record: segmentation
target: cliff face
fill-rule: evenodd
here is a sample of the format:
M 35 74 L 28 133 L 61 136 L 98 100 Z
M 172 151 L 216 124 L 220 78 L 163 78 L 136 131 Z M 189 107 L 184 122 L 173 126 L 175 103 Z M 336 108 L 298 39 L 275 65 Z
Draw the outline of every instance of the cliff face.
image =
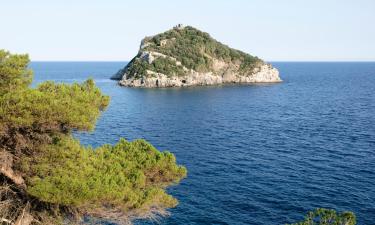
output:
M 210 85 L 229 83 L 248 83 L 271 82 L 281 82 L 278 70 L 260 59 L 240 51 L 231 48 L 218 42 L 205 33 L 191 27 L 181 27 L 179 26 L 161 34 L 143 39 L 137 56 L 133 58 L 126 67 L 121 70 L 111 78 L 120 80 L 119 84 L 123 86 L 136 87 L 176 87 L 187 86 Z
M 261 66 L 258 71 L 250 75 L 240 75 L 231 71 L 227 71 L 221 74 L 216 74 L 212 72 L 205 73 L 201 73 L 193 71 L 183 76 L 168 76 L 164 74 L 160 73 L 153 73 L 152 71 L 148 71 L 148 76 L 143 76 L 140 78 L 126 78 L 126 73 L 124 76 L 118 83 L 123 86 L 134 87 L 146 87 L 150 88 L 157 87 L 172 87 L 193 86 L 212 85 L 230 83 L 250 83 L 281 82 L 278 70 L 274 68 L 270 65 L 266 64 Z

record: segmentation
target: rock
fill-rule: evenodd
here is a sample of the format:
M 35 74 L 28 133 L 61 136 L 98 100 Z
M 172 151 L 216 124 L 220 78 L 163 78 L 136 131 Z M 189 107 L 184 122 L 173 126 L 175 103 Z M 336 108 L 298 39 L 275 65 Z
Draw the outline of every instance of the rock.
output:
M 127 79 L 123 79 L 118 83 L 122 86 L 133 87 L 144 87 L 148 88 L 157 87 L 175 87 L 194 86 L 198 86 L 215 85 L 229 83 L 266 83 L 279 82 L 283 81 L 280 79 L 278 70 L 269 65 L 263 65 L 259 71 L 253 74 L 247 75 L 240 75 L 229 71 L 221 75 L 216 75 L 211 72 L 207 73 L 202 73 L 194 72 L 184 76 L 176 76 L 168 77 L 167 75 L 159 73 L 151 77 L 144 76 L 144 77 L 136 79 L 132 78 Z

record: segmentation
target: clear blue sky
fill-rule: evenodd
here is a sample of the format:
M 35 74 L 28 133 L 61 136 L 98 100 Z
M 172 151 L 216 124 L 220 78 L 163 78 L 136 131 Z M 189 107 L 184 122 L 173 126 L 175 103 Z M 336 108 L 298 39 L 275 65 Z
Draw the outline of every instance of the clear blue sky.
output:
M 32 60 L 107 61 L 128 61 L 137 53 L 140 41 L 144 36 L 160 33 L 179 23 L 194 26 L 209 33 L 218 40 L 230 46 L 258 56 L 268 61 L 375 61 L 375 0 L 209 0 L 130 0 L 64 0 L 59 1 L 45 0 L 0 0 L 0 16 L 1 22 L 0 47 L 18 53 L 29 53 Z

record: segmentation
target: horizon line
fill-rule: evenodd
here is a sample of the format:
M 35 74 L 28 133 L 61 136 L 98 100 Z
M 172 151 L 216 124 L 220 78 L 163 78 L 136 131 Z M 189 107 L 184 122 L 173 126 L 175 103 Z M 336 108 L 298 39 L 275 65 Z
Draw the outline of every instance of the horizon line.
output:
M 374 63 L 375 61 L 375 60 L 269 60 L 264 62 L 269 62 L 273 63 L 284 62 L 292 62 L 299 63 L 297 62 L 305 63 L 303 62 L 320 63 L 342 63 L 346 62 L 350 63 L 352 62 L 365 63 L 365 62 L 370 63 Z M 132 60 L 30 60 L 30 62 L 129 62 Z

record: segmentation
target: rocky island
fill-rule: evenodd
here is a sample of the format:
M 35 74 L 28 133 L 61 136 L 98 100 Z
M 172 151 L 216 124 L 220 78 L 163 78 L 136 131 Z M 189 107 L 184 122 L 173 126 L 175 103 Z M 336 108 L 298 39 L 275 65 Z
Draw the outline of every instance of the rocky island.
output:
M 149 88 L 160 87 L 175 87 L 190 86 L 211 85 L 229 83 L 248 83 L 277 82 L 281 81 L 278 70 L 271 65 L 258 58 L 238 50 L 229 47 L 215 40 L 208 34 L 190 26 L 184 26 L 180 24 L 172 29 L 160 34 L 143 39 L 138 53 L 125 67 L 111 78 L 119 81 L 119 85 L 133 87 L 145 87 Z

